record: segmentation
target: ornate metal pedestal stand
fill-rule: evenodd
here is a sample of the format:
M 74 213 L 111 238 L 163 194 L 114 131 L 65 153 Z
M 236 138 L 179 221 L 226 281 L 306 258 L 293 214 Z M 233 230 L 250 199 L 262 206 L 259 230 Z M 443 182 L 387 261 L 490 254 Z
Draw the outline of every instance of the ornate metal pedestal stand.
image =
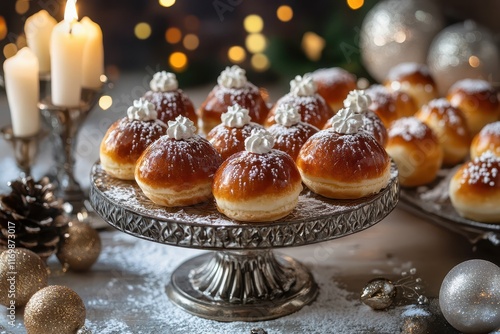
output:
M 3 128 L 2 127 L 1 131 L 3 138 L 7 141 L 11 143 L 17 167 L 21 170 L 21 177 L 25 177 L 31 175 L 31 167 L 33 166 L 36 156 L 38 152 L 38 146 L 41 140 L 45 137 L 46 133 L 45 131 L 41 130 L 36 134 L 31 136 L 23 137 L 19 137 L 14 135 L 13 131 L 11 126 L 7 126 Z

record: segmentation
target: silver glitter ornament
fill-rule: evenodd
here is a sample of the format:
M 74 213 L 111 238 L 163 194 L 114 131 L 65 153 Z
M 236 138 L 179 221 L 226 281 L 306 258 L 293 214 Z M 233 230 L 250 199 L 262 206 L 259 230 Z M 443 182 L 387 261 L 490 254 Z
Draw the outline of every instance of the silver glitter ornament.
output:
M 75 333 L 78 334 L 92 334 L 92 331 L 85 326 L 83 326 Z
M 444 96 L 450 87 L 458 80 L 468 78 L 474 78 L 483 79 L 491 82 L 500 80 L 499 66 L 500 58 L 500 52 L 495 42 L 494 37 L 490 31 L 472 21 L 466 21 L 449 26 L 441 31 L 434 39 L 429 49 L 427 63 L 439 89 L 440 94 Z
M 455 328 L 464 333 L 487 333 L 500 328 L 500 267 L 488 261 L 475 259 L 463 262 L 459 264 L 450 270 L 444 279 L 441 286 L 439 296 L 439 304 L 444 317 Z
M 394 66 L 403 62 L 410 62 L 425 63 L 429 47 L 434 37 L 444 27 L 444 19 L 438 7 L 430 1 L 414 0 L 388 0 L 380 2 L 369 11 L 362 24 L 360 36 L 360 47 L 362 59 L 367 70 L 373 78 L 380 82 L 384 80 L 389 70 Z

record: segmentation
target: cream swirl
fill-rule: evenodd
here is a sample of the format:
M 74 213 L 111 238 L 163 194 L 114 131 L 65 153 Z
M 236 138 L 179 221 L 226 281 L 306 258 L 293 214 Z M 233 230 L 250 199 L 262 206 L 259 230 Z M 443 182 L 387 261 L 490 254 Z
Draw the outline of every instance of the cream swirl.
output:
M 315 83 L 314 83 L 312 75 L 307 73 L 303 76 L 297 75 L 294 79 L 290 81 L 290 93 L 297 96 L 313 96 L 317 92 L 317 88 Z
M 245 148 L 248 152 L 260 154 L 264 154 L 269 152 L 273 149 L 275 139 L 267 130 L 263 129 L 254 129 L 249 137 L 245 139 Z
M 238 104 L 233 105 L 227 108 L 227 112 L 221 115 L 221 120 L 224 125 L 228 127 L 236 128 L 240 128 L 245 125 L 250 123 L 251 119 L 249 115 L 249 110 L 242 107 Z
M 372 102 L 370 96 L 366 94 L 364 90 L 352 90 L 347 97 L 343 102 L 345 108 L 349 108 L 353 110 L 353 111 L 357 113 L 361 113 L 367 111 L 369 106 Z
M 188 118 L 181 115 L 178 115 L 174 121 L 170 120 L 168 123 L 167 135 L 171 138 L 177 140 L 188 139 L 194 136 L 196 131 L 196 127 L 195 127 L 193 122 Z
M 148 101 L 142 98 L 138 100 L 134 100 L 132 105 L 127 110 L 127 115 L 130 120 L 149 121 L 153 121 L 157 119 L 157 112 L 154 105 Z
M 150 87 L 152 91 L 159 92 L 167 92 L 176 90 L 178 87 L 178 82 L 174 73 L 163 71 L 154 73 L 153 78 L 150 82 Z
M 217 80 L 219 85 L 229 89 L 232 88 L 241 88 L 245 86 L 247 82 L 247 79 L 245 70 L 236 65 L 231 66 L 233 67 L 226 67 L 221 73 Z
M 284 126 L 289 127 L 296 124 L 300 122 L 301 116 L 298 108 L 288 103 L 280 104 L 276 109 L 274 118 L 276 123 Z
M 363 125 L 363 115 L 359 113 L 356 113 L 353 109 L 349 108 L 341 108 L 332 118 L 332 129 L 336 132 L 343 134 L 354 134 L 358 132 Z

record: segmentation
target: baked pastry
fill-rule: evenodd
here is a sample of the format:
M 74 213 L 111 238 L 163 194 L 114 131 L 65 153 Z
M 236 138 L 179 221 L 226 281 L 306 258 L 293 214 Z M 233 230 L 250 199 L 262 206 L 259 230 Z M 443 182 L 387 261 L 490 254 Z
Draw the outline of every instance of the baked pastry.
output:
M 405 187 L 414 187 L 424 185 L 433 181 L 442 165 L 443 157 L 443 150 L 438 138 L 431 128 L 415 117 L 407 117 L 396 120 L 388 129 L 388 143 L 385 149 L 398 166 L 400 184 Z
M 297 76 L 292 80 L 290 82 L 290 92 L 278 100 L 270 111 L 264 126 L 268 127 L 275 123 L 274 116 L 277 109 L 280 105 L 285 104 L 298 108 L 303 122 L 310 124 L 320 129 L 323 127 L 327 120 L 333 116 L 334 112 L 326 102 L 322 96 L 317 93 L 317 88 L 310 73 L 303 76 Z
M 331 129 L 322 130 L 310 137 L 302 147 L 296 161 L 299 170 L 305 185 L 314 192 L 325 197 L 339 199 L 355 199 L 370 195 L 378 192 L 389 183 L 391 166 L 390 159 L 383 147 L 371 135 L 359 130 L 363 123 L 362 116 L 348 108 L 338 110 L 334 118 Z
M 473 138 L 470 148 L 470 153 L 471 159 L 478 157 L 487 151 L 491 151 L 491 153 L 495 155 L 500 157 L 500 121 L 488 124 Z
M 274 148 L 288 153 L 295 162 L 299 151 L 308 138 L 320 130 L 312 125 L 301 121 L 301 116 L 297 108 L 291 105 L 283 104 L 276 109 L 275 118 L 276 123 L 269 127 L 268 130 L 275 138 Z
M 234 65 L 223 70 L 217 80 L 218 84 L 213 88 L 206 99 L 201 105 L 198 111 L 198 115 L 200 119 L 200 127 L 202 132 L 206 134 L 214 127 L 220 123 L 221 115 L 226 112 L 228 107 L 237 104 L 248 110 L 252 122 L 263 124 L 267 116 L 269 109 L 263 98 L 260 90 L 254 85 L 247 80 L 246 73 L 244 69 Z
M 175 121 L 168 121 L 167 135 L 163 136 L 147 148 L 138 160 L 135 171 L 135 180 L 146 196 L 156 204 L 169 207 L 184 206 L 200 203 L 211 198 L 211 187 L 214 173 L 220 165 L 222 160 L 219 154 L 207 140 L 195 134 L 196 128 L 191 120 L 183 116 L 178 116 Z
M 333 111 L 335 112 L 342 108 L 344 99 L 346 98 L 349 92 L 357 88 L 357 79 L 355 75 L 339 67 L 334 67 L 330 68 L 321 68 L 311 73 L 313 80 L 316 85 L 318 94 L 321 95 L 330 106 Z
M 417 105 L 417 109 L 431 100 L 437 98 L 439 94 L 438 92 L 437 85 L 427 65 L 413 62 L 404 62 L 393 67 L 389 72 L 383 84 L 388 88 L 394 91 L 403 91 L 409 94 L 415 101 Z
M 152 79 L 150 82 L 150 89 L 152 90 L 146 92 L 143 97 L 146 100 L 154 104 L 158 114 L 158 118 L 162 121 L 166 123 L 171 120 L 175 120 L 180 115 L 188 118 L 196 124 L 198 120 L 193 103 L 184 91 L 178 88 L 178 82 L 174 73 L 162 71 L 154 74 Z
M 225 160 L 234 153 L 245 150 L 245 140 L 252 134 L 252 130 L 257 129 L 265 129 L 262 125 L 250 121 L 250 118 L 248 110 L 236 104 L 236 105 L 228 107 L 227 111 L 221 115 L 221 119 L 222 123 L 213 128 L 206 136 L 209 141 L 219 153 L 224 161 Z
M 142 99 L 134 101 L 132 106 L 127 109 L 127 116 L 116 121 L 109 127 L 100 144 L 100 162 L 104 170 L 109 174 L 114 177 L 125 180 L 134 180 L 134 172 L 137 160 L 146 148 L 159 138 L 167 133 L 167 125 L 161 121 L 157 119 L 157 114 L 154 105 Z
M 375 113 L 382 121 L 385 127 L 388 128 L 394 120 L 400 118 L 396 106 L 395 96 L 385 87 L 379 84 L 375 84 L 367 88 L 364 92 L 371 98 L 371 103 L 368 108 Z
M 469 129 L 473 137 L 487 124 L 494 122 L 500 119 L 500 104 L 497 92 L 489 82 L 479 79 L 462 79 L 451 86 L 448 92 L 447 97 L 453 106 L 459 108 L 464 114 L 467 120 Z
M 494 155 L 490 152 L 486 152 L 465 164 L 455 173 L 450 181 L 449 190 L 449 194 L 451 202 L 456 211 L 463 217 L 481 222 L 490 223 L 500 223 L 500 157 Z
M 277 220 L 289 214 L 297 206 L 299 194 L 302 190 L 301 178 L 293 159 L 286 153 L 272 148 L 274 143 L 274 137 L 265 130 L 256 130 L 245 142 L 246 150 L 235 154 L 223 162 L 214 177 L 212 190 L 218 210 L 230 218 L 241 221 L 260 222 Z
M 368 108 L 371 104 L 371 98 L 362 90 L 352 90 L 344 101 L 345 108 L 349 108 L 363 116 L 363 123 L 360 129 L 373 136 L 381 146 L 385 147 L 387 143 L 388 133 L 381 119 L 372 111 Z M 335 116 L 328 120 L 323 129 L 327 129 L 331 127 Z
M 443 164 L 449 166 L 455 165 L 465 159 L 469 152 L 471 137 L 467 126 L 467 122 L 464 115 L 460 110 L 454 107 L 444 98 L 440 98 L 432 100 L 423 106 L 415 116 L 417 118 L 429 126 L 437 136 L 443 149 Z
M 419 109 L 415 100 L 412 96 L 405 92 L 401 90 L 397 91 L 392 91 L 392 95 L 395 102 L 398 118 L 407 117 L 413 116 Z

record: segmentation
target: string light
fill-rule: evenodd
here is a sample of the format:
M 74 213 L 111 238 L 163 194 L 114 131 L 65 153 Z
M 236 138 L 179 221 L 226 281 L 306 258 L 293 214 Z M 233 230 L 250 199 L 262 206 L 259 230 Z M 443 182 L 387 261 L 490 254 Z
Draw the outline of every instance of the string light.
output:
M 151 27 L 148 23 L 144 22 L 141 22 L 135 25 L 134 32 L 135 36 L 139 39 L 144 40 L 150 37 L 152 31 Z
M 7 35 L 8 30 L 7 27 L 5 18 L 2 16 L 0 16 L 0 40 L 3 40 Z
M 112 105 L 113 101 L 111 96 L 107 95 L 103 95 L 99 100 L 99 105 L 102 110 L 106 110 L 109 109 Z
M 182 33 L 180 29 L 176 27 L 171 27 L 167 29 L 165 33 L 165 38 L 167 42 L 171 44 L 175 44 L 181 41 L 182 37 Z
M 263 20 L 260 16 L 255 14 L 251 14 L 246 17 L 245 18 L 243 22 L 244 28 L 246 32 L 251 33 L 258 33 L 262 31 L 264 26 L 264 24 Z
M 194 50 L 198 48 L 199 44 L 199 38 L 194 34 L 188 34 L 184 37 L 183 42 L 183 44 L 186 49 L 189 50 Z
M 182 52 L 174 52 L 170 55 L 169 60 L 169 64 L 172 68 L 173 70 L 177 72 L 181 72 L 185 70 L 187 68 L 188 64 L 188 59 L 186 55 Z
M 364 0 L 347 0 L 347 4 L 351 9 L 356 10 L 360 8 L 364 5 Z
M 266 49 L 267 43 L 265 38 L 263 34 L 257 33 L 253 33 L 249 35 L 248 35 L 245 42 L 246 48 L 252 53 L 259 53 L 263 52 Z
M 304 52 L 309 59 L 313 61 L 317 61 L 321 58 L 321 54 L 325 46 L 325 39 L 313 32 L 306 32 L 303 36 L 301 45 Z
M 243 62 L 246 58 L 246 53 L 243 47 L 239 46 L 233 46 L 229 48 L 228 52 L 228 56 L 229 60 L 233 63 L 239 63 Z
M 291 20 L 293 17 L 293 10 L 290 6 L 286 5 L 283 5 L 277 8 L 276 14 L 278 19 L 283 22 L 287 22 Z
M 266 70 L 270 67 L 270 63 L 268 57 L 265 55 L 261 53 L 257 53 L 252 56 L 251 60 L 251 64 L 253 68 L 257 71 L 261 71 L 261 72 Z
M 174 5 L 176 1 L 177 0 L 159 0 L 159 4 L 164 7 L 170 7 Z
M 15 10 L 17 14 L 22 15 L 26 13 L 29 10 L 30 6 L 29 0 L 17 0 L 15 6 Z

